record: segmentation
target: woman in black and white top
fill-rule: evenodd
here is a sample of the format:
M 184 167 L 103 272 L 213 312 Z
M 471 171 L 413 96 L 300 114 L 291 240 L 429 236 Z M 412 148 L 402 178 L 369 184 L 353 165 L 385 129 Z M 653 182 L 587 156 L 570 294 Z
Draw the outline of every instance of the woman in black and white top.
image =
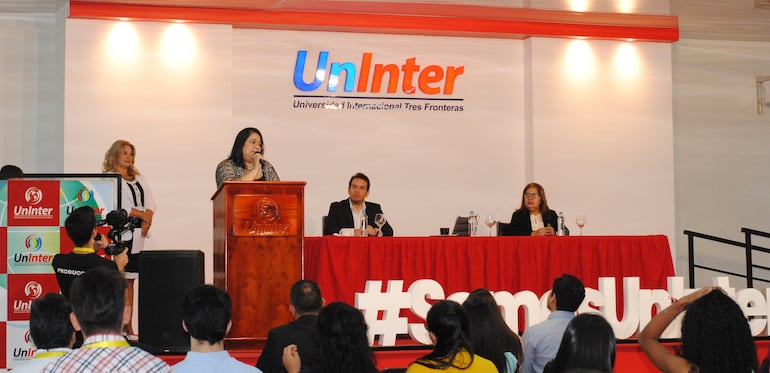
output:
M 133 304 L 133 283 L 139 273 L 139 254 L 144 246 L 144 242 L 149 236 L 156 205 L 148 184 L 144 177 L 139 172 L 134 165 L 136 151 L 134 145 L 125 140 L 116 140 L 106 152 L 102 170 L 106 173 L 119 173 L 122 177 L 121 189 L 122 196 L 121 203 L 122 209 L 126 211 L 127 215 L 141 220 L 141 230 L 135 229 L 132 240 L 128 242 L 129 251 L 128 253 L 129 261 L 125 268 L 125 274 L 129 282 L 129 294 L 127 294 L 127 303 Z M 131 329 L 129 322 L 129 333 Z

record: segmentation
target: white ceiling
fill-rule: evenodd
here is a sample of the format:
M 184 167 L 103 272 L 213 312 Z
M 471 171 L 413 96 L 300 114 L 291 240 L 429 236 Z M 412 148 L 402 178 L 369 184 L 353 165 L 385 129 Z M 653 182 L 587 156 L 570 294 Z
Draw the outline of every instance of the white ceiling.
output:
M 762 41 L 770 41 L 770 8 L 759 8 L 757 4 L 770 5 L 770 0 L 670 0 L 670 14 L 679 16 L 680 28 L 680 39 L 704 39 Z M 68 4 L 68 0 L 0 0 L 0 13 L 45 13 L 54 12 Z M 523 0 L 519 1 L 505 0 L 377 0 L 381 2 L 393 2 L 428 3 L 436 5 L 475 5 L 504 7 L 509 6 L 520 7 L 524 4 L 538 4 L 538 0 Z M 253 0 L 249 1 L 229 0 L 217 0 L 220 5 L 230 4 L 234 7 L 244 7 L 243 4 L 254 4 L 255 8 L 275 6 L 281 6 L 285 3 L 291 3 L 291 0 L 275 1 Z M 152 4 L 172 4 L 178 6 L 193 5 L 203 0 L 94 0 L 105 2 L 120 2 Z M 595 0 L 588 2 L 593 9 L 611 9 L 613 4 L 630 2 L 628 0 Z M 568 0 L 551 1 L 541 3 L 548 4 L 550 8 L 567 8 Z M 644 6 L 654 3 L 660 4 L 662 0 L 639 0 Z M 368 2 L 364 0 L 344 0 L 347 1 Z M 643 13 L 645 9 L 641 6 L 637 6 Z

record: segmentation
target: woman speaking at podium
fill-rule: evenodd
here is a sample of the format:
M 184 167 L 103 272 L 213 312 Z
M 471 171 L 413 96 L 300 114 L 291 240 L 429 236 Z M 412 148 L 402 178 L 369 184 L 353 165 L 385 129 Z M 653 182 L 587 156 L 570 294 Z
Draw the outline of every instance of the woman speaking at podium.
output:
M 143 250 L 144 240 L 148 237 L 156 206 L 155 202 L 147 182 L 134 165 L 136 151 L 134 145 L 125 140 L 116 140 L 106 152 L 102 167 L 102 171 L 106 173 L 118 173 L 122 176 L 121 191 L 121 206 L 128 216 L 141 220 L 141 233 L 134 232 L 132 240 L 127 242 L 129 261 L 125 268 L 125 276 L 128 280 L 127 297 L 127 304 L 133 305 L 133 298 L 134 280 L 139 276 L 139 253 Z M 130 321 L 126 332 L 134 334 Z
M 215 176 L 217 187 L 218 189 L 224 181 L 235 181 L 239 180 L 250 181 L 256 180 L 261 181 L 279 181 L 280 179 L 276 171 L 272 165 L 263 158 L 264 150 L 264 142 L 260 131 L 256 128 L 248 127 L 241 130 L 236 137 L 229 157 L 218 164 Z

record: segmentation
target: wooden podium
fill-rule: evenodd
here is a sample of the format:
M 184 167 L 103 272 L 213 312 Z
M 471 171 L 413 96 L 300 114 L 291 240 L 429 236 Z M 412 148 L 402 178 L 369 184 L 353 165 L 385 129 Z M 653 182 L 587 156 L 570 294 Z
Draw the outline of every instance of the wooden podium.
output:
M 233 309 L 232 327 L 226 339 L 227 348 L 259 348 L 266 339 L 270 328 L 288 323 L 294 319 L 289 310 L 291 285 L 302 277 L 302 251 L 304 227 L 304 182 L 265 182 L 232 181 L 223 183 L 212 198 L 213 203 L 214 285 L 225 288 L 232 297 Z

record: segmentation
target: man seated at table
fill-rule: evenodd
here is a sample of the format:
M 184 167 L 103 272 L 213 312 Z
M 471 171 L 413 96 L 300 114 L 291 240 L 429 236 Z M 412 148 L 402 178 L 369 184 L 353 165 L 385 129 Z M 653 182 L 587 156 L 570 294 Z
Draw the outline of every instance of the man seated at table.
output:
M 361 236 L 365 229 L 367 236 L 393 236 L 393 230 L 388 221 L 381 229 L 381 233 L 376 227 L 375 220 L 375 215 L 383 213 L 379 204 L 371 202 L 365 201 L 370 189 L 370 182 L 367 176 L 360 172 L 350 177 L 348 190 L 349 198 L 338 202 L 331 203 L 328 214 L 325 221 L 323 234 L 326 235 L 336 234 Z M 367 217 L 367 223 L 366 227 L 361 227 L 362 223 L 362 219 L 365 214 Z M 345 234 L 352 231 L 353 234 Z

